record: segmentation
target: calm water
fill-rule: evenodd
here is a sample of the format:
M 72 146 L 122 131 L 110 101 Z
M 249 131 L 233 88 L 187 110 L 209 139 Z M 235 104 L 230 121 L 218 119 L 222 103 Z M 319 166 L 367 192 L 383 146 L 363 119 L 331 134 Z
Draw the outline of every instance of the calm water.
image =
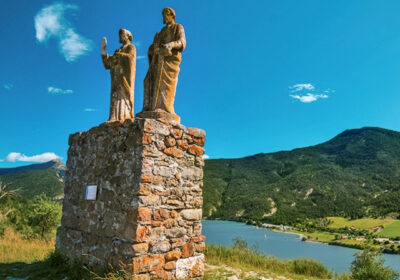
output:
M 301 241 L 298 235 L 275 232 L 270 230 L 235 222 L 223 221 L 203 221 L 203 234 L 207 238 L 206 242 L 225 246 L 232 245 L 232 239 L 239 237 L 245 238 L 249 246 L 256 245 L 262 253 L 275 256 L 280 259 L 311 258 L 323 263 L 326 267 L 340 273 L 349 271 L 351 263 L 354 258 L 354 254 L 359 250 L 348 248 L 324 244 L 320 243 L 306 242 Z M 394 255 L 384 254 L 385 264 L 395 269 L 400 272 L 400 255 Z

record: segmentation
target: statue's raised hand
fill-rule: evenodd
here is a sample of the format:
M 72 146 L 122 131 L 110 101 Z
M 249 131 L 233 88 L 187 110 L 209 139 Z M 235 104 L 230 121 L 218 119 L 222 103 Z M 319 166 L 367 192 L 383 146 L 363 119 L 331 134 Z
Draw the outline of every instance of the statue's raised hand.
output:
M 107 40 L 106 37 L 103 37 L 102 39 L 100 49 L 101 47 L 101 53 L 105 55 L 106 53 Z

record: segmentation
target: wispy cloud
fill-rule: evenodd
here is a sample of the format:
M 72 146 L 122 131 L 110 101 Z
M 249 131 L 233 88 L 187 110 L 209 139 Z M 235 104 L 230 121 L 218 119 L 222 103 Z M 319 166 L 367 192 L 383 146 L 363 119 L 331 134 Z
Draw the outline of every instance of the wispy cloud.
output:
M 52 153 L 48 152 L 36 155 L 31 156 L 27 156 L 23 154 L 15 152 L 12 152 L 8 154 L 6 158 L 1 160 L 1 161 L 14 162 L 20 161 L 21 162 L 45 162 L 56 159 L 61 159 L 59 156 L 54 153 Z
M 140 55 L 139 56 L 138 55 L 136 59 L 138 60 L 141 60 L 146 58 L 148 57 L 144 55 Z
M 85 108 L 84 111 L 87 112 L 92 112 L 97 111 L 95 109 L 91 108 Z
M 5 83 L 7 84 L 3 84 L 3 88 L 9 91 L 13 89 L 14 85 L 9 83 Z
M 324 90 L 323 93 L 328 94 L 335 93 L 335 90 L 331 89 L 327 88 L 329 89 Z
M 292 93 L 304 90 L 308 90 L 311 91 L 315 89 L 315 88 L 312 84 L 308 83 L 304 83 L 306 84 L 296 84 L 292 86 L 289 86 L 289 90 L 290 89 Z
M 48 92 L 51 94 L 57 95 L 72 94 L 73 92 L 73 90 L 69 89 L 64 89 L 53 87 L 49 86 L 51 87 L 48 87 Z
M 315 87 L 315 86 L 310 83 L 304 83 L 302 84 L 297 84 L 290 86 L 289 87 L 290 92 L 289 96 L 302 102 L 303 103 L 309 103 L 317 101 L 319 99 L 325 99 L 329 97 L 329 94 L 336 92 L 332 89 L 328 89 L 321 91 Z
M 211 157 L 209 155 L 205 154 L 201 157 L 204 159 L 208 159 Z
M 80 8 L 76 5 L 70 4 L 66 4 L 62 2 L 57 2 L 44 7 L 37 13 L 34 19 L 35 23 L 36 35 L 37 40 L 41 43 L 44 43 L 51 38 L 58 40 L 60 53 L 65 57 L 66 61 L 71 62 L 75 61 L 81 56 L 92 50 L 92 41 L 78 34 L 75 30 L 71 23 L 66 17 L 67 14 Z
M 315 101 L 319 99 L 320 98 L 328 98 L 328 95 L 324 94 L 316 94 L 308 93 L 305 95 L 301 95 L 303 96 L 297 95 L 290 95 L 292 98 L 297 99 L 304 103 L 310 103 Z

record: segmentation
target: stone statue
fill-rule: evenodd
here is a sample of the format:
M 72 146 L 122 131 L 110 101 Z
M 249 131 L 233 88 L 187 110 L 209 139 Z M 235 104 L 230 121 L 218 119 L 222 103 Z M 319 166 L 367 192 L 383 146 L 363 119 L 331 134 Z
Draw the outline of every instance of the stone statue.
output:
M 110 114 L 108 122 L 117 121 L 122 121 L 129 118 L 133 118 L 134 94 L 134 89 L 136 66 L 136 48 L 131 42 L 133 38 L 131 32 L 125 29 L 119 29 L 119 42 L 123 45 L 115 51 L 113 55 L 108 55 L 106 49 L 107 41 L 105 37 L 102 38 L 101 47 L 101 53 L 104 66 L 106 69 L 110 69 L 111 79 L 111 91 Z
M 180 69 L 179 66 L 181 62 L 181 52 L 186 48 L 186 41 L 183 26 L 175 22 L 175 11 L 168 7 L 163 9 L 162 13 L 164 26 L 160 32 L 156 33 L 152 44 L 149 48 L 148 52 L 149 68 L 144 81 L 144 99 L 143 110 L 137 117 L 145 117 L 156 118 L 165 116 L 179 121 L 179 117 L 175 114 L 174 107 L 174 101 L 177 82 Z

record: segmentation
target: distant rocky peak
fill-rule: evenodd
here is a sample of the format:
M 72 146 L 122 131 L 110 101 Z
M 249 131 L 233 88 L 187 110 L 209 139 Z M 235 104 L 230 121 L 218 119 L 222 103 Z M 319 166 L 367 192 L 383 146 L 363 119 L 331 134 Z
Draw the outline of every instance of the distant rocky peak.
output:
M 57 158 L 58 159 L 54 159 L 50 161 L 49 162 L 49 163 L 53 163 L 52 168 L 56 169 L 65 170 L 67 169 L 66 165 L 59 159 Z

